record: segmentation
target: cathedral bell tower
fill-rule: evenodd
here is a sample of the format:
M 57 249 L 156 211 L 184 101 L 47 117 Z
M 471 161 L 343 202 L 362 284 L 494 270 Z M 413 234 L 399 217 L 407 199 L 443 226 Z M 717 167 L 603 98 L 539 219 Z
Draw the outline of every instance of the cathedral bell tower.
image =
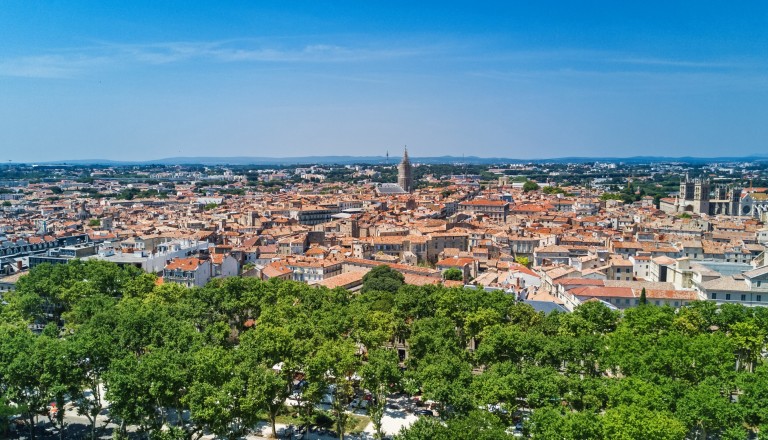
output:
M 404 154 L 402 160 L 398 166 L 398 184 L 405 192 L 410 193 L 413 191 L 413 169 L 408 156 L 407 147 L 405 147 Z

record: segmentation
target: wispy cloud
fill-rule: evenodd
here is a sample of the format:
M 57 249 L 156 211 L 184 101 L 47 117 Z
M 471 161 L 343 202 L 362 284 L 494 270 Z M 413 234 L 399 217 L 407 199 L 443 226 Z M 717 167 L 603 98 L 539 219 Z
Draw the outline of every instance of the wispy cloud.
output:
M 554 91 L 580 91 L 591 94 L 600 93 L 616 94 L 621 93 L 633 95 L 639 92 L 673 94 L 700 93 L 711 94 L 717 91 L 742 91 L 761 92 L 768 91 L 768 78 L 757 72 L 740 70 L 728 71 L 690 69 L 679 71 L 634 70 L 630 69 L 609 70 L 568 68 L 537 69 L 529 68 L 511 68 L 506 70 L 500 69 L 474 70 L 467 75 L 487 80 L 517 84 L 524 89 L 539 90 L 543 87 Z
M 50 55 L 27 56 L 12 58 L 0 59 L 0 76 L 36 78 L 71 78 L 77 76 L 85 71 L 92 70 L 109 63 L 109 59 L 102 56 L 79 54 L 48 54 Z
M 532 70 L 543 69 L 558 70 L 563 68 L 600 70 L 607 71 L 613 70 L 654 71 L 664 70 L 671 71 L 741 70 L 762 69 L 766 68 L 764 60 L 750 59 L 691 59 L 606 50 L 589 50 L 564 48 L 545 50 L 515 50 L 509 51 L 501 50 L 488 54 L 470 52 L 461 59 L 467 62 L 482 62 L 502 64 L 512 66 L 528 67 Z
M 625 57 L 621 58 L 610 58 L 606 61 L 622 64 L 649 66 L 676 67 L 686 68 L 705 69 L 730 68 L 744 67 L 742 63 L 706 61 L 696 61 L 675 59 L 655 58 L 640 58 Z
M 219 62 L 346 62 L 379 60 L 417 56 L 424 53 L 426 49 L 409 47 L 398 48 L 386 47 L 349 46 L 332 44 L 308 44 L 292 47 L 258 44 L 244 44 L 240 42 L 220 42 L 198 43 L 176 42 L 156 44 L 123 46 L 117 45 L 113 47 L 131 54 L 136 60 L 156 63 L 173 62 L 196 59 Z
M 370 41 L 351 37 L 337 38 L 332 44 L 313 36 L 299 38 L 241 39 L 214 41 L 180 41 L 133 44 L 110 42 L 98 42 L 86 47 L 63 49 L 53 52 L 17 57 L 0 57 L 0 76 L 11 76 L 41 78 L 69 78 L 107 69 L 118 69 L 134 66 L 159 66 L 189 63 L 196 65 L 230 64 L 255 65 L 329 64 L 382 62 L 412 60 L 429 70 L 431 61 L 440 61 L 460 68 L 470 66 L 477 72 L 490 72 L 490 76 L 499 76 L 498 72 L 511 72 L 511 76 L 553 74 L 558 75 L 589 72 L 617 75 L 647 72 L 653 74 L 678 72 L 687 74 L 711 72 L 753 72 L 766 68 L 765 63 L 758 60 L 687 59 L 612 51 L 571 49 L 533 50 L 502 50 L 491 48 L 482 41 L 450 41 L 438 38 L 438 43 L 425 44 L 421 41 Z
M 388 60 L 422 55 L 430 49 L 419 47 L 385 47 L 326 44 L 281 45 L 269 44 L 246 40 L 210 42 L 168 42 L 144 44 L 123 44 L 106 42 L 87 47 L 61 50 L 52 53 L 20 57 L 0 58 L 0 76 L 11 76 L 41 78 L 67 78 L 86 73 L 95 69 L 131 64 L 138 65 L 163 65 L 188 62 L 205 63 L 345 63 Z

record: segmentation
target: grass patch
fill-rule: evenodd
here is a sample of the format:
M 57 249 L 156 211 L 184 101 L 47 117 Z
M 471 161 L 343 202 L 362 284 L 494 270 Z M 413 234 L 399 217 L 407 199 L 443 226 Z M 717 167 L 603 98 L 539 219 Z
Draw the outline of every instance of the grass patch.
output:
M 281 414 L 276 417 L 276 423 L 280 424 L 289 425 L 294 424 L 292 425 L 297 425 L 301 424 L 301 418 L 297 416 L 295 418 L 290 414 Z M 268 421 L 266 417 L 264 419 Z
M 362 415 L 351 414 L 348 419 L 346 425 L 346 429 L 347 433 L 357 434 L 363 432 L 370 422 L 370 417 Z M 301 417 L 298 416 L 296 410 L 286 406 L 286 409 L 276 416 L 276 423 L 286 425 L 294 425 L 298 426 L 303 424 Z M 316 411 L 313 420 L 313 425 L 321 425 L 333 430 L 335 426 L 335 420 L 330 412 Z M 262 421 L 269 422 L 266 414 L 259 416 Z M 324 423 L 318 423 L 324 414 Z
M 351 415 L 347 421 L 347 429 L 349 433 L 356 434 L 363 432 L 370 422 L 370 417 L 366 416 L 358 415 Z

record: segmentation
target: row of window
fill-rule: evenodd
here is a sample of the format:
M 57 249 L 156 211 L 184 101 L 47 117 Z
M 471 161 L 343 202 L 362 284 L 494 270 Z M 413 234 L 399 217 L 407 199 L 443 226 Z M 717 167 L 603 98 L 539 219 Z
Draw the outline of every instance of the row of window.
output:
M 612 299 L 608 299 L 608 301 L 617 305 L 639 305 L 640 301 L 639 299 L 631 299 L 627 298 L 623 300 L 618 298 L 614 298 Z M 683 306 L 689 305 L 687 301 L 679 302 L 681 301 L 674 301 L 669 303 L 661 300 L 655 300 L 653 301 L 656 306 L 660 306 L 664 304 L 669 304 L 675 307 L 679 307 L 682 303 Z
M 724 298 L 722 293 L 718 299 L 718 294 L 714 292 L 710 293 L 710 298 L 714 300 L 719 299 L 723 299 L 727 301 L 732 299 L 732 295 L 729 293 L 724 294 Z M 757 294 L 759 295 L 755 295 L 755 301 L 758 302 L 762 302 L 762 295 Z M 740 301 L 747 301 L 747 295 L 745 294 L 740 294 Z

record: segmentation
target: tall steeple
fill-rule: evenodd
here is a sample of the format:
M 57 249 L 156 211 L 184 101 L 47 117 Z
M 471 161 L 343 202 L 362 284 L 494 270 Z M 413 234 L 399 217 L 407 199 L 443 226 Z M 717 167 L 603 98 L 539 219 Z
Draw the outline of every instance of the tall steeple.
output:
M 410 193 L 413 189 L 413 173 L 412 166 L 409 160 L 407 148 L 406 145 L 404 152 L 402 160 L 398 166 L 398 185 L 406 192 Z

